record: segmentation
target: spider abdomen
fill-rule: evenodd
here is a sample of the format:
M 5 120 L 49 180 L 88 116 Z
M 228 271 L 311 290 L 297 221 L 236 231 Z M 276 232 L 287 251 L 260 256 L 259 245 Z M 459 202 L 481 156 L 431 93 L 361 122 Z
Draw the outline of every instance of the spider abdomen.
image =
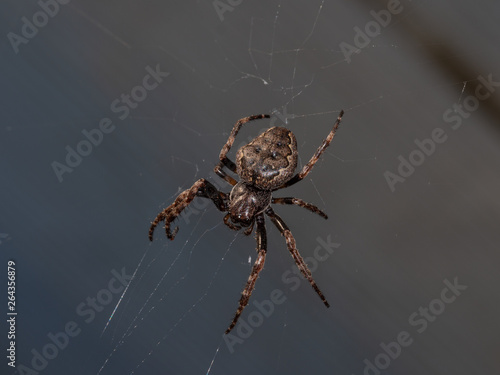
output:
M 297 143 L 294 134 L 288 129 L 281 127 L 274 127 L 269 129 L 238 150 L 236 158 L 237 172 L 241 179 L 247 184 L 263 190 L 271 190 L 280 186 L 289 180 L 293 175 L 297 165 Z
M 260 214 L 269 207 L 271 200 L 271 192 L 269 191 L 257 189 L 254 187 L 239 181 L 231 190 L 229 202 L 229 211 L 232 223 L 239 224 L 244 227 L 246 227 L 251 225 L 256 215 Z

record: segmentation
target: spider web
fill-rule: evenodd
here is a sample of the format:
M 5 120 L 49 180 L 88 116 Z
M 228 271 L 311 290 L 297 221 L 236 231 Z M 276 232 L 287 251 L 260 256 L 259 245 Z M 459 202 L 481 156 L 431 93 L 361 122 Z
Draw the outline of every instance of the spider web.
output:
M 214 230 L 222 224 L 220 223 L 213 227 L 205 230 L 192 245 L 189 237 L 181 247 L 175 258 L 157 283 L 124 331 L 118 334 L 115 328 L 110 341 L 114 343 L 114 347 L 97 373 L 103 372 L 115 353 L 119 350 L 121 346 L 126 344 L 129 336 L 133 335 L 135 330 L 139 328 L 143 321 L 148 318 L 149 314 L 154 311 L 161 302 L 168 298 L 170 292 L 181 285 L 184 280 L 190 276 L 190 265 L 193 253 L 199 242 L 203 240 L 204 236 L 208 233 Z M 137 365 L 129 374 L 135 373 L 160 344 L 169 337 L 169 336 L 193 309 L 207 296 L 226 256 L 229 252 L 238 235 L 239 234 L 235 234 L 234 238 L 230 243 L 224 253 L 212 277 L 203 293 L 198 298 L 180 317 L 166 333 L 156 343 L 148 352 L 146 356 Z M 141 282 L 143 278 L 147 275 L 148 271 L 152 264 L 158 261 L 158 253 L 154 255 L 147 265 L 143 265 L 144 258 L 148 255 L 150 249 L 148 249 L 135 270 L 134 275 L 131 281 L 131 285 L 135 285 L 130 292 L 124 309 L 127 309 L 129 303 L 135 299 L 134 290 Z M 188 260 L 188 264 L 183 275 L 170 285 L 165 293 L 160 288 L 165 287 L 164 282 L 173 268 L 185 252 L 189 253 Z M 127 294 L 127 288 L 123 293 L 104 328 L 103 333 L 104 334 L 112 320 L 120 304 Z M 197 221 L 191 233 L 195 232 L 204 215 L 203 213 Z
M 156 308 L 159 304 L 168 299 L 170 292 L 174 289 L 180 287 L 185 279 L 189 277 L 191 259 L 194 250 L 206 234 L 218 228 L 221 222 L 213 227 L 205 230 L 194 242 L 190 239 L 205 216 L 204 212 L 196 218 L 196 223 L 189 236 L 182 245 L 175 258 L 168 267 L 133 317 L 130 322 L 125 324 L 126 328 L 119 330 L 124 314 L 120 313 L 120 309 L 125 311 L 136 307 L 131 307 L 137 297 L 136 291 L 154 263 L 158 261 L 160 254 L 156 253 L 150 256 L 150 247 L 138 264 L 130 283 L 131 287 L 126 289 L 116 305 L 103 330 L 101 337 L 106 337 L 107 331 L 112 330 L 111 338 L 112 348 L 97 374 L 104 374 L 111 364 L 115 356 L 128 342 L 141 325 Z M 324 0 L 319 5 L 310 30 L 298 48 L 288 51 L 274 50 L 275 33 L 279 22 L 281 3 L 278 4 L 272 24 L 273 32 L 271 50 L 265 53 L 252 47 L 252 41 L 255 25 L 263 20 L 251 19 L 249 34 L 248 54 L 256 73 L 250 73 L 239 70 L 237 66 L 229 60 L 222 48 L 215 39 L 214 42 L 224 55 L 225 60 L 232 66 L 241 73 L 241 77 L 237 78 L 225 88 L 218 87 L 202 77 L 203 82 L 212 88 L 223 92 L 230 91 L 241 81 L 247 79 L 256 79 L 269 86 L 274 90 L 272 80 L 273 59 L 275 54 L 282 54 L 287 53 L 294 55 L 294 68 L 289 87 L 282 87 L 276 90 L 281 91 L 286 100 L 278 109 L 273 108 L 273 112 L 281 123 L 288 124 L 289 120 L 298 117 L 333 114 L 338 113 L 338 109 L 307 115 L 288 115 L 285 110 L 315 81 L 313 76 L 308 83 L 296 84 L 297 63 L 300 53 L 305 51 L 304 47 L 309 39 L 313 34 L 324 5 Z M 226 256 L 231 249 L 238 235 L 235 235 L 224 253 L 207 287 L 195 301 L 166 332 L 161 338 L 153 343 L 147 353 L 129 373 L 134 375 L 142 366 L 184 321 L 187 315 L 197 308 L 209 293 L 213 283 L 217 276 Z M 165 281 L 176 264 L 185 252 L 189 253 L 188 265 L 183 275 L 167 285 Z M 181 163 L 191 166 L 194 170 L 192 182 L 198 178 L 200 168 L 196 163 L 172 155 L 171 160 L 173 165 Z M 263 53 L 269 58 L 269 71 L 262 73 L 254 57 L 254 53 Z M 223 344 L 222 338 L 218 344 L 206 373 L 210 373 L 219 352 Z M 188 62 L 182 61 L 168 51 L 163 47 L 158 47 L 184 66 L 195 72 Z M 198 136 L 204 136 L 200 132 L 182 124 L 181 126 L 191 131 Z M 285 338 L 286 320 L 286 308 L 281 341 Z M 323 205 L 326 203 L 311 179 L 311 181 Z M 248 258 L 248 271 L 253 263 L 251 254 Z M 176 123 L 176 112 L 171 121 Z M 174 200 L 179 191 L 169 199 Z M 281 360 L 278 357 L 277 369 Z
M 308 119 L 325 125 L 332 124 L 341 109 L 345 110 L 344 122 L 357 111 L 363 108 L 398 97 L 415 94 L 415 90 L 403 88 L 388 93 L 375 90 L 371 97 L 346 99 L 347 105 L 340 105 L 333 99 L 342 97 L 342 93 L 332 94 L 330 102 L 323 100 L 309 112 L 299 112 L 311 102 L 302 99 L 312 91 L 326 72 L 333 72 L 346 65 L 345 58 L 339 48 L 318 49 L 313 42 L 325 20 L 323 16 L 325 8 L 333 5 L 323 0 L 318 2 L 307 16 L 309 21 L 303 35 L 294 48 L 282 48 L 283 42 L 279 39 L 286 2 L 276 2 L 274 14 L 269 18 L 251 17 L 248 26 L 248 55 L 245 68 L 234 62 L 223 42 L 214 38 L 213 47 L 219 51 L 225 63 L 237 77 L 225 84 L 217 83 L 198 71 L 194 62 L 183 59 L 174 52 L 163 46 L 158 47 L 212 90 L 232 94 L 243 81 L 255 80 L 275 94 L 277 100 L 269 111 L 275 115 L 275 125 L 289 124 L 291 120 L 305 123 Z M 204 230 L 198 228 L 206 228 L 205 218 L 215 210 L 208 204 L 200 208 L 191 225 L 192 229 L 181 220 L 182 231 L 190 234 L 183 240 L 179 238 L 159 249 L 149 246 L 145 256 L 139 261 L 129 288 L 125 290 L 103 329 L 102 340 L 109 341 L 111 348 L 97 374 L 111 373 L 125 347 L 138 344 L 134 338 L 141 330 L 142 326 L 157 309 L 164 308 L 166 302 L 173 303 L 171 295 L 183 286 L 185 281 L 193 276 L 191 266 L 197 249 L 206 236 L 222 231 L 221 222 Z M 125 369 L 125 373 L 131 374 L 142 373 L 153 356 L 161 356 L 161 351 L 175 346 L 171 339 L 176 331 L 189 323 L 206 298 L 210 297 L 214 283 L 220 278 L 221 268 L 229 266 L 224 263 L 240 236 L 236 233 L 224 251 L 206 286 L 198 296 L 189 296 L 189 308 L 180 312 L 167 329 L 159 328 L 162 332 L 157 339 L 151 339 L 144 343 L 146 351 L 134 367 Z M 339 154 L 330 147 L 323 156 L 341 165 L 358 163 L 365 166 L 376 165 L 382 144 L 375 141 L 372 149 L 360 151 L 347 155 Z M 164 251 L 176 253 L 174 259 L 168 260 L 168 266 L 141 303 L 137 301 L 141 292 L 141 283 L 148 278 L 152 268 L 160 262 Z M 211 161 L 200 167 L 196 159 L 187 160 L 172 154 L 170 158 L 173 169 L 188 166 L 193 170 L 191 179 L 184 181 L 180 190 L 157 208 L 161 209 L 172 201 L 178 193 L 200 177 L 200 173 Z M 212 345 L 204 349 L 214 354 L 206 364 L 206 374 L 220 373 L 216 369 L 228 354 L 223 339 L 217 338 Z M 281 367 L 281 356 L 287 336 L 288 318 L 288 308 L 284 305 L 280 317 L 282 323 L 275 367 L 277 373 Z M 318 187 L 313 173 L 305 182 L 314 193 L 321 207 L 327 207 L 330 199 L 324 195 L 331 193 L 335 200 L 336 190 L 324 191 Z M 212 132 L 196 129 L 177 120 L 178 110 L 170 121 L 200 137 L 213 138 L 228 135 L 228 131 Z M 374 41 L 360 53 L 368 56 L 372 50 L 381 49 L 395 53 L 404 48 L 398 43 L 384 45 Z M 453 83 L 432 84 L 424 90 L 430 90 L 443 85 L 458 86 L 457 94 L 459 103 L 469 80 Z M 422 1 L 410 4 L 404 14 L 390 25 L 389 30 L 426 3 Z M 302 59 L 317 56 L 319 60 L 312 73 L 301 71 Z M 319 141 L 304 136 L 299 138 L 299 148 L 314 150 Z M 259 28 L 264 26 L 271 30 L 269 43 L 261 46 L 257 36 Z M 290 74 L 277 74 L 284 59 L 291 64 Z M 301 164 L 307 163 L 311 151 L 302 154 Z M 251 254 L 245 264 L 249 272 L 253 258 Z M 180 276 L 171 277 L 172 272 L 183 269 Z M 428 62 L 420 61 L 415 64 L 416 68 Z M 163 234 L 158 228 L 156 235 L 160 238 Z M 244 139 L 237 139 L 235 146 L 240 142 L 246 143 Z M 289 259 L 280 254 L 284 263 Z M 138 121 L 145 118 L 133 117 Z

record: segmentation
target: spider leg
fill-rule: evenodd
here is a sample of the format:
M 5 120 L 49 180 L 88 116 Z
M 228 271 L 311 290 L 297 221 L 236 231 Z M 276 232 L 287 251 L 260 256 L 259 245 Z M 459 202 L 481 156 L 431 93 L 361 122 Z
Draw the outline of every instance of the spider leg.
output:
M 221 163 L 220 163 L 214 167 L 214 172 L 220 177 L 229 183 L 229 184 L 233 186 L 237 184 L 237 182 L 235 179 L 228 175 L 226 173 L 222 168 Z
M 237 183 L 233 178 L 229 176 L 223 171 L 223 167 L 225 166 L 230 170 L 236 174 L 236 164 L 230 160 L 227 156 L 227 154 L 230 150 L 240 129 L 246 123 L 258 119 L 266 118 L 270 118 L 270 115 L 264 114 L 260 115 L 255 115 L 243 118 L 237 121 L 233 128 L 229 137 L 222 149 L 219 156 L 220 162 L 214 167 L 214 171 L 217 175 L 225 180 L 233 186 Z
M 225 333 L 228 334 L 235 326 L 243 310 L 246 306 L 255 287 L 255 284 L 258 277 L 264 266 L 267 249 L 267 240 L 264 215 L 261 213 L 256 217 L 257 227 L 256 232 L 257 250 L 258 254 L 250 275 L 241 296 L 236 313 L 230 325 Z
M 288 248 L 291 254 L 294 259 L 297 266 L 306 279 L 309 281 L 312 287 L 316 292 L 324 303 L 326 307 L 329 307 L 329 304 L 321 291 L 312 277 L 311 271 L 310 271 L 296 247 L 296 243 L 294 238 L 290 230 L 286 224 L 279 215 L 277 215 L 270 207 L 264 212 L 269 216 L 271 220 L 280 231 L 285 238 Z
M 345 111 L 341 110 L 335 123 L 332 129 L 328 135 L 307 164 L 303 167 L 301 171 L 293 177 L 287 182 L 275 190 L 281 189 L 292 185 L 305 178 L 312 169 L 322 154 L 325 150 L 330 144 L 333 139 L 340 124 L 344 112 Z
M 324 219 L 328 219 L 328 216 L 316 206 L 306 202 L 298 198 L 292 197 L 285 197 L 281 198 L 272 198 L 272 202 L 270 203 L 277 204 L 290 204 L 299 206 L 304 208 L 323 217 Z
M 171 240 L 173 240 L 178 231 L 178 227 L 171 231 L 170 226 L 171 222 L 175 220 L 186 207 L 193 201 L 196 196 L 207 198 L 212 200 L 216 207 L 221 211 L 227 211 L 227 207 L 228 195 L 217 190 L 214 185 L 202 178 L 195 182 L 191 188 L 184 191 L 178 196 L 172 204 L 159 213 L 152 223 L 149 232 L 149 238 L 151 242 L 153 239 L 153 233 L 156 227 L 161 221 L 165 221 L 165 228 L 167 237 Z
M 255 115 L 243 118 L 237 121 L 238 122 L 234 125 L 230 135 L 226 143 L 223 147 L 220 153 L 219 157 L 220 161 L 220 166 L 222 164 L 227 166 L 231 170 L 234 172 L 236 171 L 236 167 L 234 163 L 228 159 L 226 155 L 230 150 L 233 144 L 238 133 L 243 125 L 250 121 L 265 118 L 270 118 L 270 115 L 264 114 Z

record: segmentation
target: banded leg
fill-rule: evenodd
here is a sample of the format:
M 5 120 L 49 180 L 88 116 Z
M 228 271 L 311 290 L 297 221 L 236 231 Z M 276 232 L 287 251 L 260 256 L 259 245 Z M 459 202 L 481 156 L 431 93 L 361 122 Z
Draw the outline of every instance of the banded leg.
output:
M 226 173 L 222 168 L 222 166 L 220 162 L 219 164 L 214 167 L 214 172 L 220 177 L 226 181 L 231 185 L 233 186 L 237 184 L 237 181 Z
M 327 308 L 329 304 L 312 277 L 311 272 L 304 261 L 296 247 L 296 243 L 294 238 L 290 230 L 284 221 L 269 207 L 265 212 L 269 216 L 271 220 L 280 231 L 285 238 L 288 248 L 291 254 L 294 259 L 297 266 L 306 279 L 309 281 L 313 289 L 314 289 Z
M 335 123 L 332 129 L 326 138 L 320 146 L 307 164 L 303 167 L 301 171 L 280 187 L 274 190 L 276 190 L 288 187 L 296 183 L 306 177 L 307 175 L 312 169 L 322 154 L 329 145 L 333 139 L 340 124 L 344 112 L 345 111 L 341 110 Z
M 296 205 L 304 208 L 323 217 L 324 219 L 328 219 L 328 216 L 316 206 L 306 202 L 298 198 L 292 197 L 285 197 L 281 198 L 272 198 L 272 202 L 270 203 L 277 204 L 287 204 Z
M 233 178 L 229 176 L 223 171 L 223 167 L 225 166 L 230 170 L 236 174 L 236 166 L 234 162 L 227 158 L 227 154 L 230 150 L 233 144 L 238 133 L 243 125 L 248 122 L 251 121 L 264 118 L 270 118 L 270 115 L 264 114 L 255 115 L 243 118 L 237 121 L 233 128 L 229 137 L 225 144 L 221 150 L 219 157 L 220 161 L 213 170 L 217 175 L 225 180 L 234 186 L 236 182 Z
M 256 232 L 257 250 L 258 254 L 250 275 L 241 296 L 237 310 L 232 322 L 225 333 L 228 334 L 235 326 L 243 310 L 248 303 L 258 277 L 264 266 L 267 249 L 267 240 L 264 215 L 261 213 L 256 217 L 257 227 Z
M 170 223 L 176 219 L 180 214 L 193 200 L 197 196 L 211 199 L 216 206 L 221 211 L 227 211 L 227 204 L 228 198 L 226 194 L 217 190 L 214 185 L 202 178 L 195 182 L 191 188 L 184 191 L 180 194 L 172 204 L 159 213 L 155 219 L 151 224 L 149 231 L 149 238 L 151 242 L 153 239 L 153 234 L 156 227 L 161 221 L 165 221 L 165 228 L 167 237 L 172 241 L 180 228 L 176 227 L 172 232 L 170 229 Z

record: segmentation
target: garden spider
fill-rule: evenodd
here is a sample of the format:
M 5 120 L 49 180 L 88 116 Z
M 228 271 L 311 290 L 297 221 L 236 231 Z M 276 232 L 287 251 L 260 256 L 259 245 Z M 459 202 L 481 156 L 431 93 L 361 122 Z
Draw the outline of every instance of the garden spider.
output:
M 196 197 L 210 198 L 219 210 L 227 213 L 224 218 L 224 223 L 230 228 L 237 231 L 245 227 L 244 234 L 250 236 L 256 222 L 257 257 L 248 280 L 241 296 L 235 316 L 225 333 L 229 333 L 234 327 L 243 310 L 248 303 L 259 274 L 263 268 L 267 251 L 267 241 L 264 215 L 267 215 L 285 238 L 288 249 L 301 273 L 310 283 L 325 305 L 329 307 L 328 302 L 313 279 L 310 271 L 297 249 L 295 240 L 290 230 L 283 220 L 271 209 L 271 204 L 290 204 L 300 206 L 327 219 L 327 215 L 315 206 L 295 197 L 273 198 L 272 192 L 293 185 L 306 177 L 334 137 L 344 112 L 341 111 L 331 131 L 312 157 L 299 173 L 294 175 L 298 158 L 296 138 L 291 131 L 283 127 L 272 127 L 238 150 L 235 164 L 227 156 L 241 127 L 250 121 L 271 117 L 265 114 L 246 117 L 239 120 L 234 126 L 230 135 L 219 156 L 220 161 L 214 168 L 215 173 L 233 186 L 230 194 L 218 191 L 216 187 L 204 178 L 200 179 L 189 189 L 182 192 L 172 204 L 159 213 L 151 225 L 148 238 L 153 241 L 153 233 L 156 227 L 161 221 L 165 222 L 166 235 L 172 241 L 179 230 L 177 226 L 172 232 L 170 225 L 191 202 Z M 239 183 L 224 171 L 222 167 L 226 167 L 240 178 Z

